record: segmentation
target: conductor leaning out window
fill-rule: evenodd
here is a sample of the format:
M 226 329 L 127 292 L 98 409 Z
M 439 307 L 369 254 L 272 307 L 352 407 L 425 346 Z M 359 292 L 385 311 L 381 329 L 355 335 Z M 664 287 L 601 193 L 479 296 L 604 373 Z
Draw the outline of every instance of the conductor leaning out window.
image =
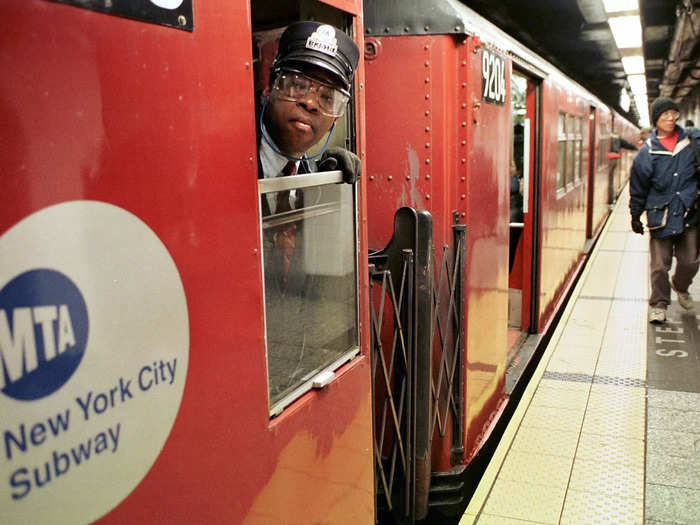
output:
M 692 309 L 694 305 L 688 289 L 698 270 L 698 252 L 697 231 L 698 227 L 696 153 L 700 146 L 700 131 L 694 129 L 688 132 L 676 123 L 680 115 L 678 107 L 674 101 L 665 97 L 659 97 L 651 105 L 651 118 L 654 129 L 641 147 L 633 162 L 630 181 L 630 198 L 631 226 L 634 232 L 644 234 L 641 214 L 646 213 L 646 225 L 650 233 L 650 267 L 651 289 L 649 319 L 650 323 L 664 323 L 666 319 L 666 309 L 670 302 L 671 287 L 677 293 L 679 305 L 685 309 Z M 677 261 L 675 272 L 669 282 L 669 272 L 674 254 Z
M 325 143 L 329 141 L 337 119 L 343 115 L 350 97 L 353 76 L 359 60 L 359 49 L 348 35 L 332 26 L 310 21 L 303 21 L 289 25 L 280 38 L 278 53 L 273 63 L 270 78 L 270 84 L 263 92 L 263 98 L 259 121 L 259 155 L 263 176 L 267 178 L 287 175 L 289 170 L 299 174 L 320 171 L 342 170 L 345 183 L 354 183 L 360 174 L 360 160 L 355 154 L 339 147 L 325 147 L 313 157 L 306 156 L 306 152 L 315 145 L 328 133 Z M 320 157 L 319 165 L 314 161 Z
M 269 85 L 263 91 L 258 123 L 259 175 L 266 179 L 324 171 L 341 170 L 344 183 L 353 184 L 361 174 L 361 161 L 355 154 L 341 147 L 328 147 L 337 119 L 343 116 L 350 99 L 353 76 L 359 60 L 359 49 L 348 35 L 333 26 L 311 21 L 303 21 L 289 25 L 280 37 L 278 51 L 272 65 Z M 283 226 L 267 229 L 266 240 L 271 243 L 268 278 L 277 282 L 279 293 L 285 294 L 292 283 L 293 261 L 299 257 L 297 246 L 303 224 L 299 221 L 292 221 Z M 309 204 L 304 202 L 305 190 L 298 189 L 265 194 L 261 200 L 262 217 L 288 214 Z M 318 144 L 321 150 L 313 156 L 306 153 Z

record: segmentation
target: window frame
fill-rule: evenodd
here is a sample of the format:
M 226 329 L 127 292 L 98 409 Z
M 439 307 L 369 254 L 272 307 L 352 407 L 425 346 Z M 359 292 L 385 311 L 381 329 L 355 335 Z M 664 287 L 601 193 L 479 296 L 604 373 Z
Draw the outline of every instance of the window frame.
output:
M 264 329 L 264 347 L 267 379 L 268 383 L 267 392 L 268 410 L 270 419 L 279 416 L 283 410 L 296 401 L 304 394 L 314 389 L 319 389 L 324 387 L 335 378 L 334 371 L 360 355 L 359 292 L 359 264 L 357 195 L 356 189 L 353 185 L 352 195 L 354 214 L 353 235 L 355 278 L 355 327 L 357 344 L 349 347 L 345 352 L 339 354 L 338 358 L 316 372 L 311 376 L 299 383 L 295 388 L 273 403 L 271 401 L 270 389 L 269 354 L 267 336 L 268 332 L 267 305 L 263 305 Z M 281 191 L 311 188 L 333 184 L 343 184 L 343 176 L 340 170 L 324 172 L 318 172 L 280 177 L 258 179 L 258 193 L 259 199 L 267 194 Z M 264 266 L 263 239 L 264 230 L 263 217 L 261 213 L 260 243 Z M 317 216 L 313 213 L 307 215 L 302 208 L 298 213 L 300 218 Z M 266 286 L 263 272 L 262 285 L 264 302 Z M 273 218 L 267 227 L 276 225 Z M 291 212 L 286 212 L 287 221 Z
M 558 113 L 557 126 L 557 166 L 556 191 L 562 193 L 566 191 L 566 172 L 567 132 L 566 123 L 567 121 L 565 112 L 559 111 Z M 561 148 L 563 142 L 563 156 Z M 561 165 L 561 172 L 560 169 L 560 163 Z

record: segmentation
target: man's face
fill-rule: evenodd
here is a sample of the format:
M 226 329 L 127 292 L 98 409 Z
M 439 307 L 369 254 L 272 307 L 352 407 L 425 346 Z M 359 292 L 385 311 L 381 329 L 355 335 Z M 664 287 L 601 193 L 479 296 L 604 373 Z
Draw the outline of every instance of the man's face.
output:
M 283 153 L 291 156 L 300 157 L 329 131 L 336 118 L 324 115 L 319 108 L 317 96 L 317 89 L 312 89 L 303 97 L 295 101 L 288 100 L 278 97 L 274 89 L 269 93 L 270 97 L 265 114 L 265 122 L 266 128 L 274 141 Z M 333 77 L 321 69 L 315 68 L 304 68 L 302 73 L 326 83 L 334 83 Z
M 678 111 L 672 109 L 664 112 L 658 119 L 656 125 L 659 132 L 664 136 L 672 134 L 674 130 L 676 122 L 679 117 Z

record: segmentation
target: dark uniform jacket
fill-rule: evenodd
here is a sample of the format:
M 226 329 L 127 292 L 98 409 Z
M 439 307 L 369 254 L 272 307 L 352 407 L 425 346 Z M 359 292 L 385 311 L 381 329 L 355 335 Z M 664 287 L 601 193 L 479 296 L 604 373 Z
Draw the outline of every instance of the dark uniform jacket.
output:
M 634 160 L 630 176 L 630 211 L 633 216 L 647 212 L 647 225 L 653 237 L 664 237 L 682 233 L 684 227 L 698 225 L 698 215 L 695 209 L 697 194 L 697 178 L 695 172 L 695 155 L 690 140 L 700 151 L 700 131 L 694 129 L 690 135 L 681 126 L 676 126 L 678 140 L 674 151 L 668 151 L 661 145 L 655 129 L 643 144 Z

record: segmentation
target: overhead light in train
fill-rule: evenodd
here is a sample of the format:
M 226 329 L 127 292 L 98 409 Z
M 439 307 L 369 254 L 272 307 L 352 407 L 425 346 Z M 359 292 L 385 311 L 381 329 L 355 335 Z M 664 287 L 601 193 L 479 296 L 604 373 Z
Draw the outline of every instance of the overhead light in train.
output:
M 632 48 L 640 48 L 642 45 L 642 39 L 641 22 L 638 14 L 633 16 L 628 16 L 610 17 L 608 20 L 616 44 L 619 49 Z
M 621 58 L 624 70 L 627 75 L 641 74 L 645 73 L 644 57 L 640 55 L 635 56 L 624 56 Z
M 603 4 L 606 12 L 608 13 L 628 11 L 638 11 L 639 7 L 638 0 L 603 0 Z
M 639 75 L 630 75 L 627 77 L 633 94 L 647 94 L 646 78 L 644 74 Z

